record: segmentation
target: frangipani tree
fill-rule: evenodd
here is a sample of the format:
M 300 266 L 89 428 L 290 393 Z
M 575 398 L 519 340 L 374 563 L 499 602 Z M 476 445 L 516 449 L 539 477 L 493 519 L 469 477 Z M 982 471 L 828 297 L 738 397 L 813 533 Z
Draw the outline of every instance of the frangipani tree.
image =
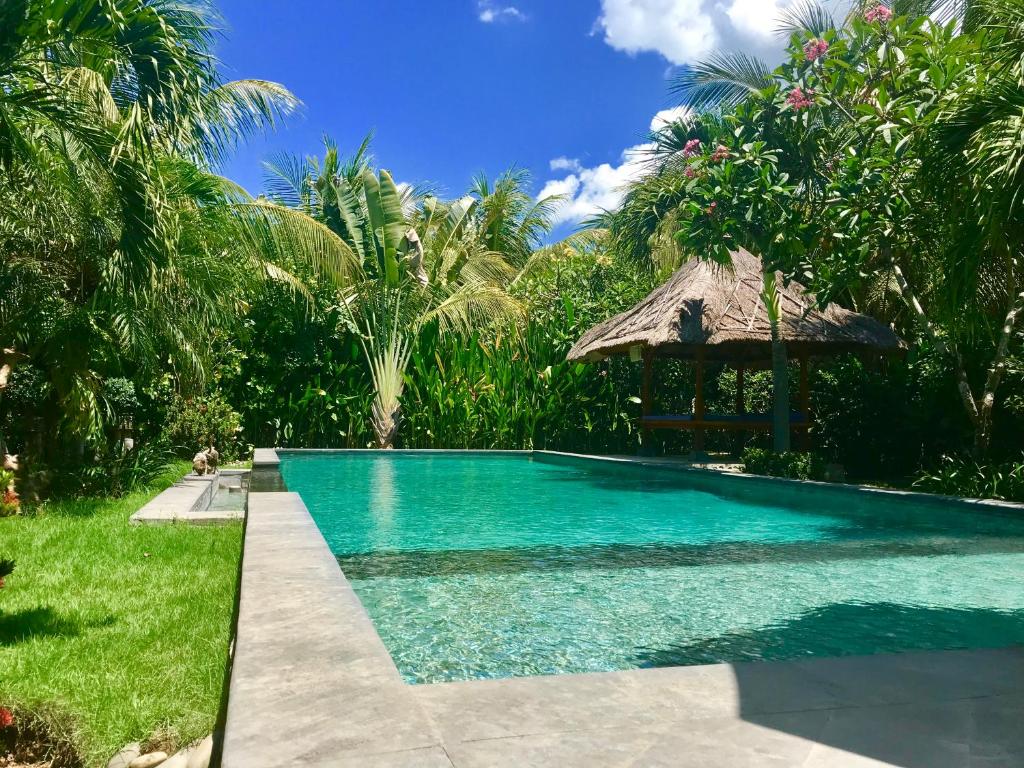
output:
M 808 3 L 794 6 L 785 20 L 786 33 L 792 35 L 788 61 L 773 71 L 743 56 L 719 56 L 688 71 L 676 85 L 692 106 L 713 111 L 672 125 L 657 136 L 651 174 L 630 190 L 613 230 L 619 247 L 640 255 L 663 243 L 666 226 L 680 229 L 680 244 L 711 248 L 716 238 L 760 248 L 770 264 L 807 285 L 823 302 L 838 301 L 881 313 L 894 323 L 915 324 L 928 345 L 948 361 L 980 454 L 988 448 L 994 400 L 1023 312 L 1019 278 L 1024 229 L 1020 226 L 1019 151 L 1021 56 L 1019 7 L 1001 0 L 979 0 L 970 4 L 914 2 L 857 4 L 840 26 L 821 7 Z M 709 162 L 718 144 L 724 148 L 718 162 Z
M 777 272 L 779 266 L 788 264 L 803 248 L 800 218 L 793 214 L 797 201 L 787 175 L 779 171 L 777 153 L 766 148 L 763 142 L 740 143 L 734 150 L 720 143 L 711 151 L 703 151 L 699 140 L 691 140 L 688 151 L 684 152 L 685 199 L 676 221 L 676 239 L 685 251 L 714 261 L 726 268 L 731 268 L 733 250 L 742 247 L 760 256 L 764 265 L 762 298 L 770 328 L 773 378 L 773 443 L 776 453 L 790 450 L 790 409 L 788 359 L 780 325 L 782 320 Z M 736 133 L 742 142 L 743 132 L 737 129 Z

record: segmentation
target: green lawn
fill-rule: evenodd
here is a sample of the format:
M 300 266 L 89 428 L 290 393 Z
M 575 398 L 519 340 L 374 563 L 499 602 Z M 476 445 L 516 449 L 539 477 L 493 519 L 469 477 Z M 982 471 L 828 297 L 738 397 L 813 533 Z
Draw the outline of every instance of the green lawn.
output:
M 0 593 L 0 704 L 53 704 L 73 721 L 78 746 L 88 766 L 101 766 L 126 742 L 145 739 L 158 728 L 169 728 L 183 742 L 211 733 L 217 716 L 224 681 L 241 543 L 241 524 L 219 527 L 135 527 L 128 524 L 129 515 L 173 479 L 169 476 L 150 490 L 119 499 L 79 500 L 47 504 L 38 515 L 0 519 L 0 558 L 15 558 L 16 570 Z

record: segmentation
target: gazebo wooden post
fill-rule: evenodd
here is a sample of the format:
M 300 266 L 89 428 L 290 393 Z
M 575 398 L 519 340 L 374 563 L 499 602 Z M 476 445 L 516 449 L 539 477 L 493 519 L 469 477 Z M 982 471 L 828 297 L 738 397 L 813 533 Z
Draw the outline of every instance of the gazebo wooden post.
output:
M 705 412 L 703 390 L 704 366 L 704 345 L 698 345 L 696 353 L 696 374 L 694 412 L 694 420 L 698 423 L 704 422 Z M 698 425 L 694 431 L 694 437 L 693 450 L 696 455 L 704 452 L 704 428 Z
M 745 367 L 741 364 L 737 367 L 736 386 L 736 410 L 739 415 L 745 413 L 745 398 L 744 394 L 745 374 Z
M 735 406 L 737 415 L 741 415 L 745 413 L 745 394 L 744 390 L 745 382 L 745 367 L 740 363 L 736 369 L 736 401 Z M 734 446 L 738 455 L 742 450 L 748 437 L 747 431 L 742 429 L 736 431 L 736 445 Z
M 653 445 L 651 444 L 653 432 L 647 425 L 646 419 L 652 414 L 652 385 L 653 353 L 648 349 L 644 349 L 642 355 L 643 366 L 641 400 L 642 415 L 641 424 L 641 455 L 653 455 Z
M 649 350 L 643 351 L 643 368 L 642 391 L 641 395 L 642 415 L 646 417 L 650 416 L 652 412 L 652 377 L 653 357 Z
M 806 353 L 801 353 L 799 358 L 800 362 L 800 408 L 802 417 L 804 421 L 804 428 L 800 430 L 801 432 L 799 444 L 802 450 L 806 452 L 810 450 L 809 426 L 810 416 L 810 400 L 808 366 L 808 357 Z

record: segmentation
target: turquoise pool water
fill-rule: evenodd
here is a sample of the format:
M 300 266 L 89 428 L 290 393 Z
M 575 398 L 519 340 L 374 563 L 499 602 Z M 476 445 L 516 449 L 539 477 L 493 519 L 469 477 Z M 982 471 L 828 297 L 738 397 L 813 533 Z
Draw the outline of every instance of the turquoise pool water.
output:
M 969 511 L 959 506 L 866 499 L 847 493 L 648 468 L 616 468 L 594 461 L 549 462 L 526 454 L 281 453 L 281 472 L 289 489 L 300 493 L 402 673 L 411 683 L 662 666 L 934 649 L 997 647 L 1024 643 L 1024 517 Z

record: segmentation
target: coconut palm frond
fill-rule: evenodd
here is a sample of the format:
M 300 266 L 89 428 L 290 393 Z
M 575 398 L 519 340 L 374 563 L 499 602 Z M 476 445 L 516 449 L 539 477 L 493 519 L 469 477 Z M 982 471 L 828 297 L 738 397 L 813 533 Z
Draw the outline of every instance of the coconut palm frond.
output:
M 284 152 L 273 155 L 263 162 L 264 176 L 264 185 L 271 199 L 281 204 L 309 211 L 317 203 L 311 198 L 314 188 L 313 181 L 313 169 L 309 161 L 291 153 Z
M 669 90 L 696 111 L 725 110 L 734 107 L 747 98 L 757 93 L 772 83 L 771 70 L 763 61 L 753 56 L 739 52 L 723 53 L 716 54 L 687 68 L 672 81 Z
M 829 31 L 837 28 L 836 21 L 829 10 L 815 0 L 800 0 L 784 8 L 780 12 L 775 30 L 777 34 L 787 39 L 794 34 L 806 33 L 814 37 L 822 37 Z
M 481 282 L 474 282 L 461 285 L 422 316 L 420 325 L 436 321 L 442 333 L 469 333 L 477 328 L 496 324 L 506 320 L 518 321 L 525 317 L 525 309 L 522 303 L 497 286 Z
M 300 260 L 304 261 L 339 285 L 345 285 L 361 271 L 361 264 L 356 254 L 345 242 L 326 226 L 299 211 L 262 201 L 247 203 L 233 205 L 232 210 L 238 229 L 239 241 L 249 245 L 251 254 L 272 254 L 272 261 Z

